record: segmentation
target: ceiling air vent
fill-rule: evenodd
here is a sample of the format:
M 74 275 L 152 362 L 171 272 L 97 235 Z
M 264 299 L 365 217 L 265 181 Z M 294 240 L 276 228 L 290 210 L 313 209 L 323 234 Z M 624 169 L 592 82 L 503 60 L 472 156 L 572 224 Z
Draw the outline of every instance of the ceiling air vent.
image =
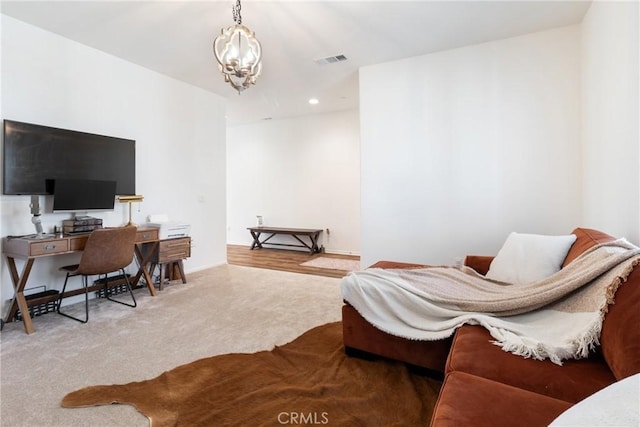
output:
M 341 54 L 339 55 L 331 56 L 323 58 L 317 59 L 314 61 L 319 65 L 325 65 L 340 62 L 346 61 L 347 59 L 346 55 Z

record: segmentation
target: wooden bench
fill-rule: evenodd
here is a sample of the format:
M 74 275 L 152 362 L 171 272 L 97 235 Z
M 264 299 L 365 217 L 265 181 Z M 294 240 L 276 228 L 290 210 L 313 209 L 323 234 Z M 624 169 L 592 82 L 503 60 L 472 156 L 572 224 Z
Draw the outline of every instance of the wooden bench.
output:
M 260 226 L 256 227 L 249 227 L 248 229 L 250 232 L 253 239 L 251 250 L 258 248 L 262 248 L 265 244 L 277 246 L 299 247 L 303 247 L 309 250 L 311 255 L 312 254 L 320 252 L 320 248 L 318 244 L 319 237 L 322 232 L 322 229 L 307 229 L 291 228 L 271 227 Z M 277 243 L 267 242 L 276 235 L 288 235 L 295 239 L 300 244 L 290 243 Z M 263 233 L 270 235 L 261 241 L 260 238 Z M 305 242 L 301 237 L 307 237 L 310 241 L 309 243 Z

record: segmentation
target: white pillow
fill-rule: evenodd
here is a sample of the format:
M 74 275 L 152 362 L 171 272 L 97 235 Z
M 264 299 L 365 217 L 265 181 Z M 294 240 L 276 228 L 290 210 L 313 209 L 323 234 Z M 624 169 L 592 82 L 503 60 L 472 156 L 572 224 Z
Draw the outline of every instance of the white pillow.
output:
M 497 255 L 492 262 L 486 277 L 490 279 L 512 284 L 521 285 L 532 283 L 545 278 L 559 271 L 570 248 L 576 239 L 576 235 L 549 236 L 530 234 L 523 234 L 512 232 L 508 237 Z

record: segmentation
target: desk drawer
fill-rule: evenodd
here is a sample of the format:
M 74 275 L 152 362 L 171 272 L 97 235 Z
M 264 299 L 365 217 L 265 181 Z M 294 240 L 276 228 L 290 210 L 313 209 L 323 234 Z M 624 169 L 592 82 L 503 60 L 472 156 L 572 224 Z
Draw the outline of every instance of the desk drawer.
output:
M 136 243 L 140 243 L 156 241 L 159 239 L 159 228 L 141 228 L 137 230 Z
M 50 254 L 68 252 L 69 250 L 69 243 L 68 239 L 61 239 L 57 240 L 52 240 L 44 242 L 36 242 L 30 243 L 30 256 L 38 256 Z
M 159 243 L 158 263 L 164 263 L 184 259 L 190 257 L 190 237 L 182 238 L 163 240 Z

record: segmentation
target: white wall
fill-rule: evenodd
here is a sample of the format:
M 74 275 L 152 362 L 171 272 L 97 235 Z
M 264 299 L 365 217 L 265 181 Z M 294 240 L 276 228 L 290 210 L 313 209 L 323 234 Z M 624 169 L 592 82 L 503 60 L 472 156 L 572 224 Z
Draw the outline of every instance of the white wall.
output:
M 582 82 L 583 104 L 582 125 L 584 178 L 584 224 L 594 228 L 601 229 L 613 235 L 626 237 L 636 244 L 640 241 L 640 179 L 639 88 L 640 70 L 638 64 L 639 41 L 638 26 L 638 2 L 596 2 L 591 5 L 582 23 L 582 64 L 583 78 Z
M 580 27 L 572 26 L 363 68 L 360 73 L 360 98 L 362 169 L 362 260 L 364 266 L 381 259 L 449 265 L 466 254 L 495 254 L 510 231 L 553 234 L 568 233 L 581 222 L 580 101 Z
M 201 89 L 177 81 L 93 49 L 2 15 L 2 110 L 3 118 L 126 138 L 136 139 L 136 191 L 144 196 L 144 202 L 134 208 L 134 221 L 142 223 L 150 213 L 167 213 L 171 219 L 189 222 L 192 226 L 193 256 L 184 264 L 187 272 L 226 262 L 225 203 L 226 194 L 225 161 L 225 100 Z M 0 224 L 3 236 L 33 233 L 28 196 L 2 196 Z M 28 285 L 46 285 L 50 288 L 60 288 L 64 277 L 56 271 L 58 266 L 78 259 L 78 254 L 37 260 Z M 105 226 L 126 224 L 128 214 L 127 205 L 116 205 L 115 212 L 92 214 L 103 219 Z M 3 261 L 1 295 L 2 302 L 14 296 L 6 265 Z M 44 231 L 50 231 L 70 214 L 43 214 Z
M 288 227 L 323 229 L 322 243 L 327 252 L 348 253 L 360 253 L 360 213 L 359 206 L 360 188 L 358 111 L 347 111 L 280 120 L 263 121 L 253 124 L 231 127 L 227 131 L 227 150 L 228 192 L 227 203 L 228 243 L 233 244 L 249 245 L 252 240 L 246 228 L 256 225 L 256 215 L 263 215 L 265 225 Z M 272 239 L 283 243 L 287 239 Z

